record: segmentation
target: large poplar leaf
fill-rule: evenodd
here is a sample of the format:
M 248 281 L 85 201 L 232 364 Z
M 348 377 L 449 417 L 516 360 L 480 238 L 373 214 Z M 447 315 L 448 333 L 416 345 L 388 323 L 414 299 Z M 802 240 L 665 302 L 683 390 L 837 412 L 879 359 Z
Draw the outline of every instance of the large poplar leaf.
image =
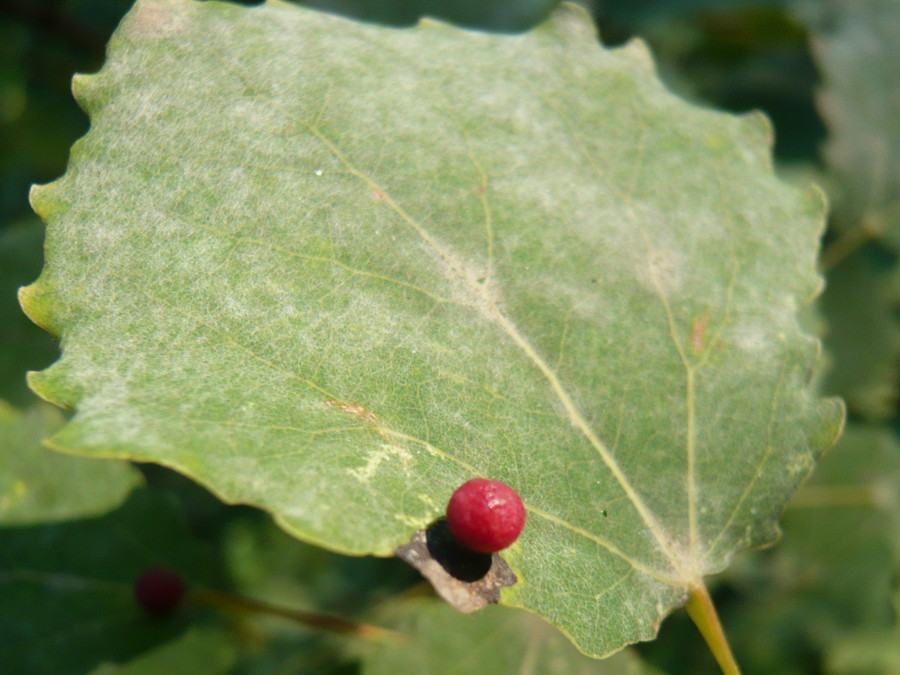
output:
M 66 176 L 34 192 L 33 205 L 48 223 L 47 263 L 40 279 L 21 294 L 34 320 L 62 337 L 63 359 L 30 381 L 39 394 L 77 411 L 51 443 L 74 452 L 160 462 L 201 481 L 227 501 L 257 504 L 299 538 L 345 553 L 386 555 L 439 515 L 455 486 L 476 474 L 506 481 L 523 495 L 530 517 L 520 541 L 503 554 L 520 579 L 502 598 L 549 618 L 589 654 L 601 655 L 654 634 L 661 619 L 702 575 L 723 569 L 736 549 L 772 540 L 777 512 L 841 424 L 838 404 L 816 399 L 808 384 L 819 345 L 799 329 L 795 314 L 821 287 L 814 266 L 824 207 L 818 192 L 787 187 L 772 175 L 769 126 L 760 115 L 735 117 L 689 106 L 661 88 L 642 45 L 609 52 L 598 45 L 587 16 L 568 8 L 527 36 L 472 34 L 430 21 L 407 31 L 364 25 L 275 2 L 251 9 L 212 2 L 140 0 L 115 34 L 102 72 L 75 80 L 75 95 L 91 116 L 92 131 L 74 147 Z

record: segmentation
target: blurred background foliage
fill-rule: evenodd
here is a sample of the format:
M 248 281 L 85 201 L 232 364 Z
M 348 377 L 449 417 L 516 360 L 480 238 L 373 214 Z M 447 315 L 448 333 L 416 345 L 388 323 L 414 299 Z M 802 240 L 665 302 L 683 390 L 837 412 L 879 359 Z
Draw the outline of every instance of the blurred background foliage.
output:
M 900 455 L 897 401 L 900 277 L 900 2 L 896 0 L 597 0 L 587 4 L 605 44 L 618 45 L 636 37 L 650 44 L 661 76 L 676 93 L 699 104 L 739 113 L 761 108 L 774 123 L 776 166 L 787 180 L 816 181 L 826 190 L 833 207 L 821 261 L 828 289 L 807 320 L 825 337 L 823 391 L 845 397 L 849 411 L 849 431 L 791 503 L 783 519 L 784 538 L 776 547 L 739 556 L 729 571 L 711 583 L 728 634 L 747 673 L 900 673 Z M 644 644 L 611 662 L 584 662 L 531 619 L 507 610 L 495 633 L 447 614 L 399 561 L 343 558 L 287 538 L 264 514 L 245 508 L 223 506 L 199 487 L 160 467 L 146 466 L 139 475 L 128 469 L 115 478 L 118 509 L 100 517 L 140 530 L 142 521 L 178 520 L 171 549 L 175 557 L 198 548 L 215 563 L 195 573 L 209 583 L 259 598 L 353 618 L 371 616 L 422 634 L 427 645 L 455 630 L 466 638 L 439 649 L 371 653 L 353 642 L 300 629 L 282 620 L 234 617 L 223 624 L 198 613 L 192 627 L 154 628 L 141 640 L 74 640 L 77 672 L 244 672 L 249 673 L 382 672 L 388 662 L 395 672 L 437 672 L 479 641 L 542 635 L 541 669 L 552 672 L 629 672 L 716 673 L 705 646 L 683 612 L 666 619 L 657 642 Z M 43 459 L 28 475 L 83 475 L 54 465 L 38 441 L 60 422 L 56 413 L 33 412 L 39 404 L 25 385 L 25 372 L 49 365 L 59 346 L 19 312 L 16 289 L 36 279 L 41 267 L 42 226 L 27 205 L 28 186 L 53 180 L 64 171 L 69 147 L 89 126 L 70 94 L 71 75 L 100 68 L 108 38 L 131 0 L 0 0 L 0 401 L 0 453 L 28 452 Z M 52 627 L 82 606 L 100 607 L 98 620 L 120 621 L 129 587 L 122 581 L 99 599 L 88 594 L 44 597 L 2 571 L 32 556 L 61 572 L 98 561 L 69 554 L 98 532 L 91 499 L 78 497 L 65 525 L 51 497 L 40 507 L 55 515 L 43 526 L 24 528 L 7 504 L 25 470 L 7 458 L 0 463 L 0 608 L 0 636 L 16 635 L 21 646 L 0 656 L 0 672 L 31 672 L 28 650 L 44 652 L 50 666 L 64 664 L 46 643 L 27 636 L 47 632 L 47 625 L 24 623 L 9 607 L 27 600 Z M 517 32 L 539 23 L 557 4 L 555 0 L 310 0 L 302 4 L 366 20 L 402 26 L 430 16 L 479 30 Z M 108 555 L 130 573 L 149 560 L 122 543 L 110 542 Z M 509 672 L 524 665 L 508 656 L 483 662 L 477 672 Z M 126 500 L 124 495 L 137 483 L 147 483 Z M 167 537 L 151 528 L 140 536 Z M 50 494 L 69 494 L 54 483 Z

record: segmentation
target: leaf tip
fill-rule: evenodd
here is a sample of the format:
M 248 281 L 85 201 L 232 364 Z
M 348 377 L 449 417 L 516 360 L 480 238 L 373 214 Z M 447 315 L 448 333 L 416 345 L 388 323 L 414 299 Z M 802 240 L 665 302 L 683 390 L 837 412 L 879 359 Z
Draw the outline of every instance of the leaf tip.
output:
M 594 21 L 587 10 L 579 4 L 566 1 L 559 5 L 539 28 L 558 34 L 568 42 L 574 38 L 578 40 L 598 41 L 599 35 Z
M 651 50 L 647 43 L 641 38 L 632 38 L 623 46 L 616 51 L 626 57 L 636 66 L 642 71 L 646 73 L 656 73 L 656 64 Z
M 19 288 L 17 295 L 20 306 L 24 314 L 35 324 L 49 333 L 57 339 L 61 332 L 53 317 L 54 315 L 48 299 L 49 294 L 44 288 L 44 284 L 40 278 L 30 285 Z
M 36 184 L 32 185 L 29 191 L 29 202 L 32 209 L 45 223 L 57 213 L 62 207 L 62 202 L 56 195 L 55 182 L 41 185 Z
M 93 114 L 96 109 L 94 103 L 98 97 L 97 94 L 98 89 L 97 84 L 100 78 L 99 74 L 75 74 L 72 79 L 71 86 L 71 90 L 74 98 L 83 111 L 89 115 Z
M 846 403 L 840 396 L 821 399 L 819 414 L 820 424 L 816 427 L 811 444 L 814 449 L 818 451 L 819 456 L 831 450 L 837 443 L 843 434 L 846 426 Z
M 775 142 L 775 132 L 774 127 L 769 117 L 765 113 L 760 110 L 751 110 L 739 116 L 748 134 L 752 134 L 758 137 L 760 143 L 769 151 L 773 150 Z
M 62 392 L 60 387 L 56 386 L 55 379 L 48 369 L 43 371 L 29 371 L 26 375 L 26 380 L 30 389 L 43 400 L 53 405 L 66 410 L 71 410 L 75 407 L 68 401 L 77 399 L 71 399 Z M 52 449 L 58 449 L 58 448 L 47 445 Z

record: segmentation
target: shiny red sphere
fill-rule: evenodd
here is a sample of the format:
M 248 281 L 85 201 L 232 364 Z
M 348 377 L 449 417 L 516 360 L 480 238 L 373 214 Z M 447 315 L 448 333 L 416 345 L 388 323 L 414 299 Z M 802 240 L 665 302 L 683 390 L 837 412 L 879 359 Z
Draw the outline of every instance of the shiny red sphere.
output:
M 492 553 L 508 547 L 518 538 L 525 524 L 526 516 L 524 504 L 516 491 L 502 482 L 477 478 L 466 482 L 459 487 L 450 498 L 447 509 L 447 524 L 451 534 L 461 546 L 480 553 Z
M 164 615 L 172 613 L 179 605 L 186 591 L 185 583 L 178 573 L 168 568 L 160 567 L 154 567 L 143 572 L 134 584 L 134 595 L 137 602 L 146 612 L 156 615 Z

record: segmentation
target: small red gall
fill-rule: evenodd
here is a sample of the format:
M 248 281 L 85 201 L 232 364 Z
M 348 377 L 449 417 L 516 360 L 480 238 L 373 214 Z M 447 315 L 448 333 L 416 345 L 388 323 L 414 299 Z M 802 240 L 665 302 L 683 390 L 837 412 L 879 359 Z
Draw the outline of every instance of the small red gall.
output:
M 509 547 L 519 536 L 525 524 L 526 514 L 524 504 L 516 491 L 502 482 L 477 478 L 466 482 L 459 487 L 450 498 L 447 509 L 447 524 L 451 534 L 461 546 L 480 553 L 493 553 Z
M 150 614 L 161 616 L 172 613 L 179 605 L 186 591 L 186 587 L 182 577 L 176 572 L 166 567 L 154 567 L 144 571 L 134 583 L 134 595 L 137 602 L 144 610 Z

